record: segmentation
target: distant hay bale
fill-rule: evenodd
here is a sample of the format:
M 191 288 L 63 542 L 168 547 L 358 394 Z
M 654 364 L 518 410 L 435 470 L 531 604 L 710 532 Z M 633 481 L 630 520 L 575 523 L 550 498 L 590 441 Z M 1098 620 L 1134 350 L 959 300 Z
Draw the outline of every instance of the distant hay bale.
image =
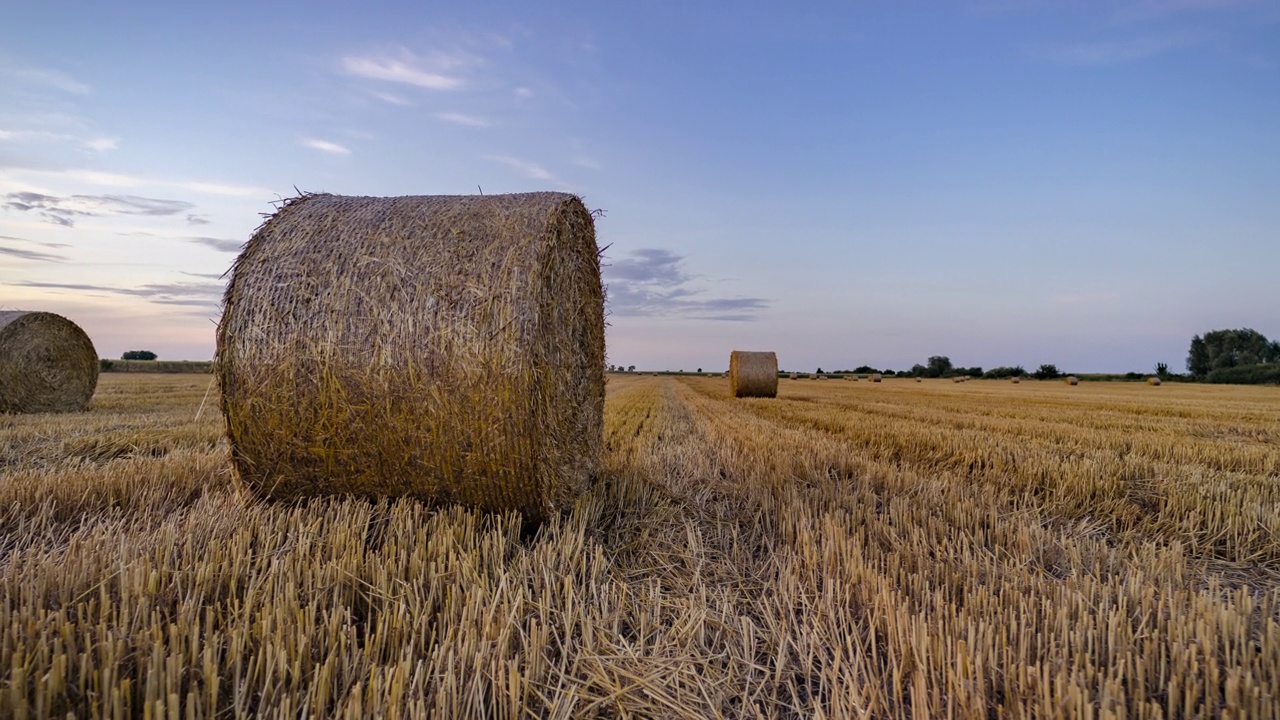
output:
M 527 522 L 538 522 L 567 507 L 588 488 L 598 468 L 603 438 L 604 366 L 604 300 L 593 219 L 579 198 L 567 193 L 539 193 L 481 196 L 344 197 L 324 194 L 306 195 L 286 203 L 254 233 L 233 266 L 218 330 L 217 368 L 234 467 L 242 482 L 261 496 L 283 500 L 330 494 L 413 497 L 440 503 L 455 502 L 492 511 L 520 510 Z
M 882 375 L 879 373 L 874 373 L 870 377 L 871 382 L 878 383 L 882 381 Z
M 1012 377 L 1009 381 L 1013 384 L 1020 384 L 1020 379 L 1017 377 Z
M 1078 385 L 1079 381 L 1077 377 L 1073 376 L 1068 376 L 1065 380 L 1067 384 L 1074 386 Z
M 917 377 L 915 380 L 917 383 L 921 383 L 922 381 L 922 379 Z
M 735 397 L 776 397 L 778 381 L 778 364 L 775 352 L 764 352 L 732 350 L 730 361 L 730 392 Z
M 0 413 L 77 412 L 86 408 L 95 390 L 99 373 L 99 359 L 90 338 L 78 325 L 63 316 L 48 312 L 4 311 L 0 313 Z
M 791 373 L 790 374 L 789 379 L 798 379 L 798 373 L 793 372 Z
M 1147 380 L 1147 384 L 1154 386 L 1159 386 L 1163 383 L 1159 377 L 1148 377 Z

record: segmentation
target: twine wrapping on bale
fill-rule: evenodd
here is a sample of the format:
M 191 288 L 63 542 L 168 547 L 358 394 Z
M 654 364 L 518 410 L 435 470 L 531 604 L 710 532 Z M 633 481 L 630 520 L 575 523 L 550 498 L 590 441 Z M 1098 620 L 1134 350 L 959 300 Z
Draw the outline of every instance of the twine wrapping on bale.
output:
M 1074 376 L 1068 376 L 1065 380 L 1067 384 L 1073 386 L 1078 385 L 1078 378 Z
M 1160 386 L 1162 382 L 1159 377 L 1150 377 L 1146 379 L 1148 384 L 1154 386 Z
M 730 392 L 735 397 L 761 397 L 772 398 L 777 396 L 778 376 L 778 366 L 776 353 L 732 350 L 730 360 Z
M 603 438 L 604 360 L 603 289 L 592 217 L 577 196 L 548 192 L 487 196 L 348 197 L 319 194 L 289 200 L 256 231 L 233 266 L 218 332 L 217 370 L 234 466 L 242 482 L 264 498 L 291 499 L 324 494 L 414 497 L 435 502 L 455 502 L 494 511 L 518 510 L 534 524 L 569 506 L 588 487 L 597 470 Z
M 0 311 L 0 413 L 76 412 L 86 408 L 95 390 L 99 373 L 99 360 L 91 340 L 79 326 L 62 316 L 46 312 Z

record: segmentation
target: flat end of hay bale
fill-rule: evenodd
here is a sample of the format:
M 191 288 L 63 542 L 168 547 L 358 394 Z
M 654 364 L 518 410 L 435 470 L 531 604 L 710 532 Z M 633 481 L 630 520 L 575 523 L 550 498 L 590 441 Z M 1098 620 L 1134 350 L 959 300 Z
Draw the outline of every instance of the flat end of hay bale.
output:
M 776 353 L 769 351 L 747 351 L 733 350 L 731 353 L 729 375 L 731 395 L 735 397 L 755 397 L 772 398 L 777 396 L 778 374 L 778 366 Z
M 90 338 L 78 325 L 63 316 L 48 312 L 0 311 L 0 413 L 79 412 L 86 408 L 95 390 L 99 374 L 99 359 Z

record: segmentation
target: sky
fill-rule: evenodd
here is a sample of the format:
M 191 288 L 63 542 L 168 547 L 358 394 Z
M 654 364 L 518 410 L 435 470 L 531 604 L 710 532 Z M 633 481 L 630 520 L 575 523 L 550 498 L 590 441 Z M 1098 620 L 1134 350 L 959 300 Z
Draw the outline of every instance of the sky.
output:
M 1220 328 L 1251 327 L 1275 339 L 1280 328 L 1280 0 L 1015 0 L 771 3 L 224 2 L 11 1 L 0 4 L 0 309 L 48 310 L 84 326 L 102 358 L 146 348 L 168 359 L 210 359 L 226 273 L 243 244 L 279 201 L 303 191 L 358 195 L 472 194 L 557 190 L 579 194 L 594 211 L 608 294 L 607 362 L 647 369 L 724 370 L 731 349 L 776 350 L 783 369 L 906 368 L 939 354 L 965 367 L 1052 363 L 1069 372 L 1149 372 L 1158 361 L 1181 371 L 1192 335 Z

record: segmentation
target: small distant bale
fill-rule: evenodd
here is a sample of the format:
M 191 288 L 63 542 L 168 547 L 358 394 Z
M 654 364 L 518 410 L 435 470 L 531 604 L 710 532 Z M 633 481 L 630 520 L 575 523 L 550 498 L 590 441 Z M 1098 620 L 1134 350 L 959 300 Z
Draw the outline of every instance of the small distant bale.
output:
M 1152 376 L 1154 377 L 1148 377 L 1146 381 L 1148 385 L 1156 386 L 1160 386 L 1162 383 L 1161 378 Z
M 789 379 L 798 379 L 799 376 L 798 373 L 793 372 L 789 374 Z
M 733 350 L 730 356 L 730 392 L 735 397 L 759 397 L 772 398 L 777 396 L 778 373 L 777 353 L 764 351 L 747 351 Z
M 1067 376 L 1065 381 L 1068 385 L 1075 386 L 1079 384 L 1079 379 L 1075 376 Z
M 63 316 L 48 312 L 0 311 L 0 413 L 76 412 L 85 410 L 95 390 L 100 370 L 99 358 L 89 337 L 78 325 Z
M 921 378 L 917 378 L 914 380 L 918 383 L 921 383 L 922 381 L 922 379 Z
M 242 483 L 261 496 L 282 501 L 324 495 L 415 498 L 434 503 L 456 503 L 495 512 L 517 510 L 533 525 L 572 505 L 598 473 L 603 437 L 604 375 L 604 297 L 593 218 L 578 196 L 543 192 L 486 196 L 348 197 L 314 193 L 287 202 L 255 232 L 234 264 L 218 329 L 217 370 L 234 468 Z
M 1020 384 L 1020 380 L 1018 377 L 1014 377 L 1010 379 L 1011 384 Z
M 871 382 L 876 383 L 880 383 L 882 380 L 882 375 L 879 373 L 875 373 L 870 376 Z

